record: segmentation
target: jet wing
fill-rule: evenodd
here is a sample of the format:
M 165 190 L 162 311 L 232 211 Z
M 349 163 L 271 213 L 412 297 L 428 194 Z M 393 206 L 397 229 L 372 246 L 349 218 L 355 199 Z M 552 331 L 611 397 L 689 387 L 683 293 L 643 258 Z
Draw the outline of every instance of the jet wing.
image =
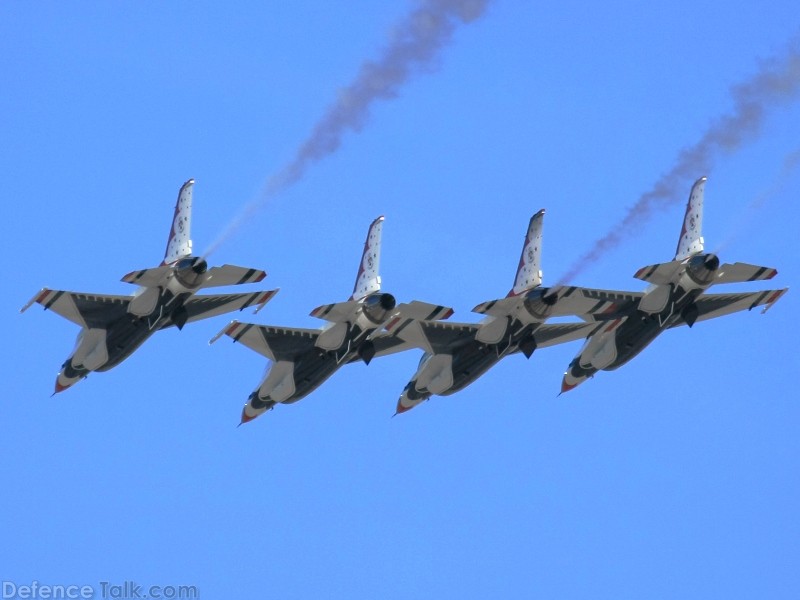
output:
M 418 321 L 414 323 L 419 329 L 425 341 L 425 350 L 435 354 L 452 352 L 452 349 L 459 346 L 474 340 L 480 325 L 475 324 L 447 323 Z M 407 335 L 414 334 L 406 329 Z
M 422 321 L 414 319 L 395 319 L 387 324 L 387 330 L 390 334 L 399 338 L 411 346 L 420 348 L 430 353 L 444 353 L 451 352 L 453 348 L 468 342 L 473 339 L 479 329 L 479 325 L 473 324 L 446 323 L 439 321 Z
M 285 360 L 291 360 L 298 355 L 314 346 L 320 331 L 319 329 L 286 328 L 242 323 L 234 320 L 208 342 L 213 343 L 223 335 L 231 337 L 235 342 L 239 342 L 258 353 L 274 361 Z
M 573 314 L 590 321 L 605 321 L 628 316 L 636 309 L 645 293 L 640 292 L 620 291 L 583 288 L 578 288 L 579 295 L 574 298 L 568 296 L 566 304 L 575 303 L 575 308 L 579 308 L 581 312 L 571 312 L 565 314 Z
M 378 357 L 393 354 L 414 348 L 414 345 L 409 343 L 401 338 L 385 332 L 379 335 L 371 338 L 369 343 L 373 344 L 373 347 L 375 351 L 374 355 L 370 355 L 370 360 L 374 357 Z M 363 356 L 357 355 L 350 359 L 350 363 L 364 360 Z
M 544 324 L 538 327 L 533 333 L 538 348 L 551 346 L 586 338 L 597 332 L 605 324 L 588 323 L 565 323 L 561 324 Z
M 242 310 L 251 306 L 256 306 L 256 314 L 279 290 L 274 290 L 245 293 L 206 295 L 195 295 L 191 297 L 183 304 L 188 316 L 185 322 L 192 322 L 238 310 Z
M 107 295 L 90 294 L 49 289 L 45 287 L 22 308 L 20 312 L 27 310 L 34 303 L 38 303 L 46 309 L 52 310 L 63 317 L 84 328 L 101 328 L 124 315 L 132 298 L 131 296 Z
M 430 321 L 413 321 L 401 329 L 397 328 L 394 334 L 411 344 L 433 354 L 452 353 L 455 348 L 474 341 L 481 324 L 449 323 Z M 535 329 L 533 334 L 537 347 L 546 347 L 585 338 L 595 333 L 598 328 L 602 326 L 595 323 L 566 323 L 562 324 L 547 324 L 541 325 Z
M 697 319 L 693 322 L 706 320 L 745 310 L 751 310 L 756 307 L 763 306 L 762 315 L 787 292 L 788 288 L 780 290 L 768 290 L 760 292 L 715 294 L 704 294 L 696 300 L 695 305 L 698 311 Z M 686 320 L 682 319 L 670 327 L 676 327 L 687 324 Z

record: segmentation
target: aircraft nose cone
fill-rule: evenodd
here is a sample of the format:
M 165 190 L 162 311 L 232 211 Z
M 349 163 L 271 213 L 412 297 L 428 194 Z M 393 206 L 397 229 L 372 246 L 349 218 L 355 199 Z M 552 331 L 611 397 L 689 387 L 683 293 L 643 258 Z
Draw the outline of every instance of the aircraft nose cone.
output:
M 253 420 L 257 417 L 257 415 L 253 416 L 248 415 L 247 412 L 247 406 L 245 406 L 242 411 L 240 423 L 239 425 L 241 425 L 249 422 Z
M 566 392 L 570 391 L 576 387 L 577 387 L 580 382 L 576 381 L 575 383 L 568 383 L 566 378 L 565 376 L 563 380 L 562 378 L 561 392 L 562 394 Z
M 60 377 L 57 377 L 55 384 L 55 388 L 54 395 L 63 391 L 69 388 L 71 386 L 69 385 L 63 385 L 60 381 Z
M 403 403 L 403 397 L 401 397 L 398 401 L 396 408 L 395 416 L 396 415 L 401 414 L 410 410 L 414 407 L 412 406 L 404 406 Z

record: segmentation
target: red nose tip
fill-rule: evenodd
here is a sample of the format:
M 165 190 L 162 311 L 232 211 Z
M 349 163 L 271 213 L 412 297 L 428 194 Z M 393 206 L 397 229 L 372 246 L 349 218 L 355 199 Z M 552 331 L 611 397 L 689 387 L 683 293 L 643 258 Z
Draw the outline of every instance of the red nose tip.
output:
M 567 379 L 562 379 L 561 393 L 564 393 L 569 391 L 577 387 L 578 383 L 572 384 L 568 384 L 566 380 Z
M 253 420 L 257 417 L 255 416 L 250 416 L 246 414 L 246 407 L 245 407 L 242 412 L 240 424 L 244 424 Z
M 67 389 L 71 386 L 66 385 L 62 385 L 59 381 L 58 377 L 55 384 L 55 389 L 54 394 L 57 394 Z

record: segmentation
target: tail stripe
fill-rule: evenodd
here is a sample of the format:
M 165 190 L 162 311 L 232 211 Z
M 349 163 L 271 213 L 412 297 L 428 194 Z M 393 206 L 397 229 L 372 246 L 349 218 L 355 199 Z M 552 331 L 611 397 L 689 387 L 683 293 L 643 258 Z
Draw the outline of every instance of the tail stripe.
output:
M 255 269 L 250 268 L 246 273 L 237 283 L 236 285 L 242 284 L 246 283 L 249 280 L 250 276 L 251 278 L 256 271 L 256 269 Z

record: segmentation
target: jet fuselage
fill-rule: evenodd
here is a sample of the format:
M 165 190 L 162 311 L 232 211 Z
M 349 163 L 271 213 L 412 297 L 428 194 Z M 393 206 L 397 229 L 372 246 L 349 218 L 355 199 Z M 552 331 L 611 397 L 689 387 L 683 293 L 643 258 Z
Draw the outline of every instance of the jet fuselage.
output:
M 88 327 L 79 334 L 75 351 L 64 363 L 57 377 L 56 392 L 67 388 L 92 371 L 102 372 L 107 371 L 121 363 L 143 344 L 155 331 L 174 325 L 182 328 L 188 317 L 184 304 L 201 284 L 207 269 L 207 261 L 197 257 L 186 257 L 176 263 L 164 287 L 141 287 L 133 296 L 127 307 L 120 303 L 110 309 L 106 307 L 99 311 L 89 301 L 78 307 Z M 79 297 L 75 304 L 82 304 Z
M 646 292 L 635 309 L 629 313 L 611 320 L 610 324 L 600 332 L 589 339 L 577 357 L 570 363 L 562 385 L 562 392 L 570 390 L 600 370 L 610 371 L 621 367 L 640 353 L 663 331 L 682 321 L 693 326 L 698 314 L 695 302 L 712 283 L 719 266 L 719 258 L 712 253 L 689 257 L 672 283 L 655 285 Z
M 371 342 L 367 338 L 374 329 L 362 329 L 354 324 L 348 330 L 339 348 L 332 350 L 325 350 L 316 346 L 312 346 L 289 361 L 279 361 L 272 366 L 273 371 L 282 363 L 288 368 L 277 380 L 268 374 L 258 389 L 249 398 L 250 404 L 255 410 L 260 411 L 272 408 L 276 403 L 290 404 L 300 400 L 315 390 L 336 372 L 342 365 L 362 359 L 362 355 Z M 288 383 L 292 384 L 293 389 L 292 394 L 285 398 L 278 397 L 277 391 Z M 291 382 L 285 380 L 291 378 Z
M 689 317 L 694 302 L 702 293 L 703 289 L 697 289 L 686 291 L 678 287 L 670 295 L 670 299 L 664 309 L 657 313 L 648 313 L 637 309 L 635 313 L 623 320 L 621 324 L 610 332 L 603 334 L 612 338 L 616 348 L 616 359 L 601 369 L 609 371 L 617 369 L 627 363 L 641 352 L 661 333 L 683 318 Z
M 441 355 L 424 354 L 417 372 L 402 393 L 408 400 L 418 403 L 435 394 L 445 396 L 453 394 L 465 388 L 479 378 L 504 357 L 521 349 L 529 357 L 535 348 L 533 334 L 539 324 L 526 324 L 514 331 L 513 324 L 509 329 L 509 336 L 494 344 L 481 342 L 474 338 L 466 340 L 463 344 L 454 347 L 447 360 L 437 360 Z M 446 382 L 446 387 L 437 382 Z

